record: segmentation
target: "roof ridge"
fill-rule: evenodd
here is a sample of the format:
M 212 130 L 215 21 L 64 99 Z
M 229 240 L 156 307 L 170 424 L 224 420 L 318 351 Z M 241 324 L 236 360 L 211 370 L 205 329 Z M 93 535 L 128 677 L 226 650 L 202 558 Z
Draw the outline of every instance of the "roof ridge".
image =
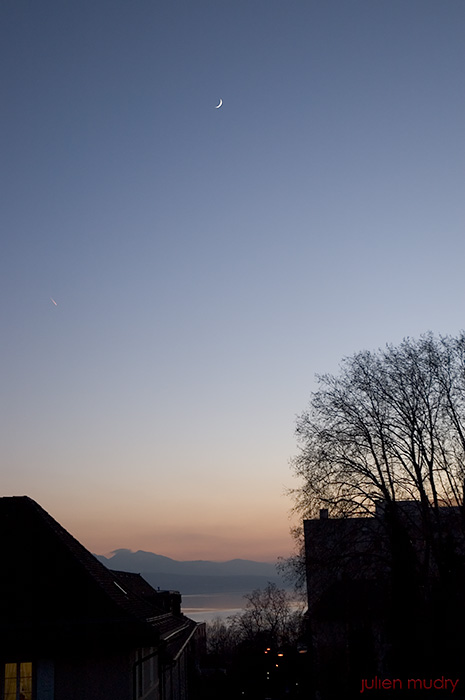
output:
M 127 615 L 140 622 L 142 617 L 145 622 L 151 609 L 149 603 L 140 599 L 131 591 L 125 591 L 123 581 L 119 584 L 114 573 L 103 564 L 85 547 L 41 506 L 33 499 L 27 496 L 19 497 L 5 497 L 23 502 L 26 507 L 33 510 L 36 514 L 53 533 L 84 570 L 92 580 L 112 601 L 118 607 Z M 131 599 L 145 608 L 145 613 L 135 611 L 131 605 Z

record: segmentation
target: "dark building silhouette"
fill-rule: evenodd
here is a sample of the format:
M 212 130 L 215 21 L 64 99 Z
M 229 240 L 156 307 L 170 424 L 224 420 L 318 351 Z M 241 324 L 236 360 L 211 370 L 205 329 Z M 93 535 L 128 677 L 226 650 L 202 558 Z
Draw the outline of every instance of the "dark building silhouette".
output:
M 102 564 L 33 500 L 27 497 L 0 498 L 0 543 L 2 558 L 0 585 L 0 699 L 5 700 L 168 700 L 189 700 L 189 682 L 195 669 L 200 626 L 180 613 L 181 596 L 178 592 L 156 591 L 139 575 L 109 570 Z
M 304 521 L 308 603 L 307 634 L 314 697 L 324 700 L 339 697 L 360 697 L 362 679 L 382 679 L 404 678 L 404 686 L 391 690 L 392 698 L 406 690 L 406 679 L 411 678 L 462 677 L 461 688 L 457 686 L 453 697 L 464 697 L 465 681 L 462 644 L 465 615 L 464 559 L 465 549 L 462 509 L 458 507 L 423 508 L 415 501 L 387 505 L 379 503 L 373 517 L 330 519 L 326 510 L 321 510 L 319 519 Z M 389 697 L 389 688 L 374 691 Z

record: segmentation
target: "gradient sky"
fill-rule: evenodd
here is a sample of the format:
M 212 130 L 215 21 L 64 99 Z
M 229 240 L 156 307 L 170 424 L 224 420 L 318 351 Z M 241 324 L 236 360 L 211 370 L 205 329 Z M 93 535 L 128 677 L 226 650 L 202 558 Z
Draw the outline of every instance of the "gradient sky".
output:
M 426 332 L 455 334 L 465 326 L 465 2 L 461 0 L 2 0 L 0 7 L 1 138 L 1 482 L 3 495 L 31 495 L 90 550 L 103 554 L 117 548 L 144 549 L 181 559 L 245 557 L 272 561 L 291 552 L 288 487 L 296 486 L 288 462 L 296 450 L 295 417 L 306 407 L 318 373 L 336 372 L 341 357 Z

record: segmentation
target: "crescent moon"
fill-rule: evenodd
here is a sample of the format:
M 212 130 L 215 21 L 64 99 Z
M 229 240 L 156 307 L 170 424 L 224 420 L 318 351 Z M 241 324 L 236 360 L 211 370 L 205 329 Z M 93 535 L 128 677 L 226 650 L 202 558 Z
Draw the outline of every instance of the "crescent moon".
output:
M 221 98 L 220 99 L 219 104 L 214 108 L 219 109 L 222 105 L 223 102 Z

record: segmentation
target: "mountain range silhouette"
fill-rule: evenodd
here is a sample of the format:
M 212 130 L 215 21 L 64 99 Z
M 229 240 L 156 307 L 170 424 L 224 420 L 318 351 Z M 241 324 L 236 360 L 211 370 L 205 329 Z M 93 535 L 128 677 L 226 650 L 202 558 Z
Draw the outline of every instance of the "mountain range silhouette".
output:
M 180 561 L 161 555 L 140 550 L 135 552 L 128 549 L 117 549 L 112 552 L 110 557 L 96 555 L 97 559 L 110 569 L 140 573 L 154 588 L 178 590 L 184 595 L 199 594 L 247 593 L 257 588 L 264 588 L 269 580 L 284 588 L 284 582 L 277 572 L 275 564 L 241 559 L 219 562 L 204 560 Z

